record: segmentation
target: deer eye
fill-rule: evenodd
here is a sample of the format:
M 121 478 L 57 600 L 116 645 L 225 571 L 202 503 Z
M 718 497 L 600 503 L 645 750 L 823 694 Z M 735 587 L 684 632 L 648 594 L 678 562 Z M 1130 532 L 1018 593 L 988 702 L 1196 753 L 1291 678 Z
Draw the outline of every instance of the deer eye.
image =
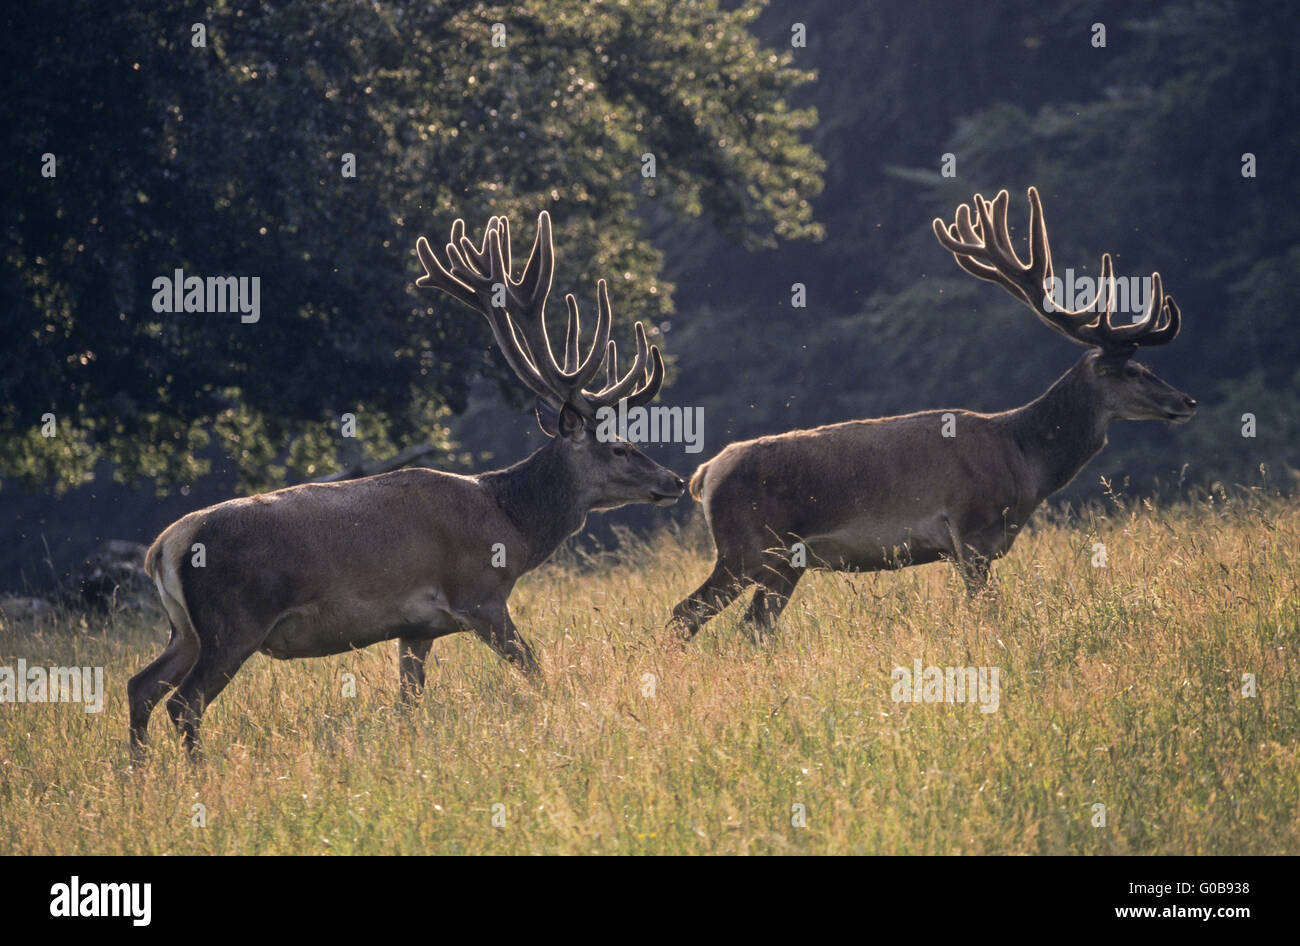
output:
M 622 446 L 616 446 L 611 449 L 614 457 L 625 457 L 628 453 L 627 448 Z

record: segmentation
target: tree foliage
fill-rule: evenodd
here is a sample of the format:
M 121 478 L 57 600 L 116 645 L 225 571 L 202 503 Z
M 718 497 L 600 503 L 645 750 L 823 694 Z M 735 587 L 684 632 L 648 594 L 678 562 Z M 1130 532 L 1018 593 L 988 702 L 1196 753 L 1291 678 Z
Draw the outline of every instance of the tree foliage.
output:
M 413 289 L 415 236 L 443 238 L 457 215 L 477 231 L 492 213 L 516 220 L 516 242 L 530 238 L 536 213 L 549 208 L 556 224 L 557 284 L 591 303 L 597 275 L 609 276 L 618 321 L 671 312 L 673 286 L 660 280 L 661 255 L 646 236 L 643 210 L 659 208 L 684 217 L 706 216 L 753 246 L 819 235 L 809 203 L 820 187 L 821 161 L 800 135 L 814 122 L 811 110 L 788 107 L 787 97 L 811 75 L 759 44 L 748 29 L 760 6 L 723 10 L 714 2 L 672 4 L 529 0 L 508 4 L 371 2 L 248 4 L 218 0 L 200 15 L 191 4 L 153 0 L 122 8 L 81 0 L 10 8 L 0 40 L 13 82 L 0 107 L 11 141 L 4 211 L 0 393 L 0 474 L 71 485 L 88 479 L 97 461 L 110 460 L 121 477 L 150 476 L 162 487 L 198 477 L 229 459 L 249 490 L 300 477 L 431 438 L 447 445 L 446 412 L 463 410 L 472 378 L 484 373 L 505 381 L 484 322 L 451 301 Z M 260 276 L 262 318 L 251 325 L 228 313 L 157 313 L 152 281 L 177 269 L 191 276 Z M 58 438 L 39 436 L 39 419 L 49 411 L 58 417 Z M 344 412 L 358 419 L 355 441 L 338 436 Z M 42 176 L 44 154 L 56 156 L 56 177 Z M 646 153 L 655 155 L 656 177 L 641 176 Z M 343 176 L 343 158 L 355 155 L 356 177 Z

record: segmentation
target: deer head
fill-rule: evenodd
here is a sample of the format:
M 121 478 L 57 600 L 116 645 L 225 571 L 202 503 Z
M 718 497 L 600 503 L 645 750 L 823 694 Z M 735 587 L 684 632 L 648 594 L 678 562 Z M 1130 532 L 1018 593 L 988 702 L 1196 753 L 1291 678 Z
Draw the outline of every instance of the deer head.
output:
M 664 364 L 658 347 L 649 345 L 641 322 L 635 324 L 636 358 L 627 373 L 619 376 L 616 343 L 610 339 L 612 316 L 605 279 L 598 280 L 596 329 L 585 357 L 580 350 L 581 321 L 575 296 L 565 294 L 568 319 L 562 362 L 557 362 L 548 336 L 545 310 L 553 279 L 554 255 L 549 214 L 539 214 L 536 238 L 520 279 L 513 279 L 509 224 L 504 216 L 491 217 L 478 247 L 466 236 L 463 220 L 454 221 L 444 266 L 423 236 L 417 240 L 417 253 L 427 272 L 415 284 L 440 289 L 486 316 L 497 344 L 514 373 L 536 396 L 535 409 L 539 425 L 566 460 L 576 491 L 589 509 L 609 508 L 637 501 L 671 506 L 683 492 L 682 480 L 622 439 L 602 440 L 596 436 L 598 410 L 626 400 L 629 408 L 643 405 L 656 398 L 664 379 Z M 587 388 L 603 364 L 605 384 L 594 391 Z

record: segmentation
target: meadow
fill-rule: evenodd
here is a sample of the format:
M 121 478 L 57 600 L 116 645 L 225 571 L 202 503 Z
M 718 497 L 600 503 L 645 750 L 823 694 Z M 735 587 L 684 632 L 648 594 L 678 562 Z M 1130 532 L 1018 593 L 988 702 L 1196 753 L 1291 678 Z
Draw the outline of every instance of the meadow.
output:
M 159 613 L 74 614 L 5 623 L 0 633 L 0 664 L 103 665 L 109 694 L 100 714 L 67 704 L 0 704 L 0 854 L 695 854 L 1300 854 L 1300 504 L 1274 495 L 1218 491 L 1164 507 L 1114 498 L 1104 505 L 1042 512 L 994 571 L 994 590 L 970 601 L 953 569 L 943 564 L 868 575 L 808 575 L 772 635 L 755 640 L 739 602 L 684 645 L 663 627 L 673 605 L 707 575 L 713 558 L 703 525 L 624 541 L 617 552 L 583 556 L 569 549 L 523 580 L 511 602 L 516 622 L 538 650 L 543 678 L 532 684 L 468 634 L 439 640 L 423 697 L 411 707 L 399 701 L 395 643 L 328 659 L 282 662 L 255 655 L 204 716 L 205 759 L 191 765 L 160 706 L 151 723 L 152 754 L 144 768 L 130 769 L 126 744 L 126 679 L 156 655 L 167 635 Z M 995 712 L 967 703 L 895 702 L 893 670 L 923 665 L 998 668 L 1001 695 Z

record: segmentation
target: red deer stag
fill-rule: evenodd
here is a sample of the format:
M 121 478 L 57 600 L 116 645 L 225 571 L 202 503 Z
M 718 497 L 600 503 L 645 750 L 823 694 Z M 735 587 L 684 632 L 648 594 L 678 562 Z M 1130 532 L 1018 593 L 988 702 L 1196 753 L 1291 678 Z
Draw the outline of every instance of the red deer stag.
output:
M 627 373 L 619 378 L 606 283 L 598 281 L 595 337 L 587 355 L 579 360 L 580 317 L 573 295 L 566 296 L 568 323 L 562 367 L 555 360 L 544 321 L 554 262 L 549 216 L 543 211 L 522 278 L 513 280 L 508 225 L 504 216 L 490 219 L 480 248 L 466 238 L 463 220 L 454 222 L 444 267 L 422 236 L 416 245 L 426 271 L 416 285 L 440 289 L 483 314 L 508 365 L 535 394 L 537 419 L 551 441 L 509 469 L 469 476 L 413 468 L 339 483 L 307 484 L 225 502 L 187 515 L 166 529 L 148 551 L 146 564 L 171 622 L 171 639 L 162 654 L 128 682 L 132 754 L 141 756 L 152 709 L 174 687 L 166 709 L 193 753 L 201 715 L 256 650 L 280 659 L 331 655 L 397 638 L 402 692 L 413 696 L 424 687 L 424 662 L 434 638 L 469 629 L 526 672 L 536 672 L 536 658 L 508 615 L 507 601 L 516 582 L 582 526 L 589 511 L 638 502 L 672 505 L 685 489 L 681 479 L 623 441 L 601 441 L 594 434 L 597 410 L 626 398 L 632 407 L 654 399 L 663 381 L 663 358 L 636 323 L 636 358 Z M 603 363 L 607 373 L 604 388 L 585 390 Z
M 715 567 L 703 584 L 675 608 L 673 623 L 689 636 L 751 584 L 759 585 L 746 619 L 767 625 L 779 615 L 804 571 L 795 561 L 799 551 L 808 565 L 836 570 L 869 571 L 953 559 L 973 595 L 985 585 L 991 561 L 1006 553 L 1033 511 L 1049 496 L 1063 488 L 1106 443 L 1108 425 L 1113 419 L 1188 421 L 1197 403 L 1130 359 L 1139 347 L 1169 343 L 1179 333 L 1180 313 L 1173 299 L 1164 295 L 1158 273 L 1151 276 L 1151 295 L 1144 317 L 1130 325 L 1112 325 L 1113 273 L 1109 253 L 1102 256 L 1100 290 L 1092 306 L 1076 312 L 1057 308 L 1046 295 L 1054 273 L 1039 195 L 1030 187 L 1029 262 L 1023 264 L 1012 247 L 1007 225 L 1008 194 L 1004 189 L 991 203 L 976 194 L 974 220 L 969 205 L 959 206 L 954 225 L 935 219 L 934 234 L 967 273 L 1002 286 L 1031 308 L 1045 324 L 1090 350 L 1040 397 L 1021 407 L 995 414 L 935 411 L 842 423 L 731 444 L 695 472 L 689 490 L 701 502 L 718 552 Z

